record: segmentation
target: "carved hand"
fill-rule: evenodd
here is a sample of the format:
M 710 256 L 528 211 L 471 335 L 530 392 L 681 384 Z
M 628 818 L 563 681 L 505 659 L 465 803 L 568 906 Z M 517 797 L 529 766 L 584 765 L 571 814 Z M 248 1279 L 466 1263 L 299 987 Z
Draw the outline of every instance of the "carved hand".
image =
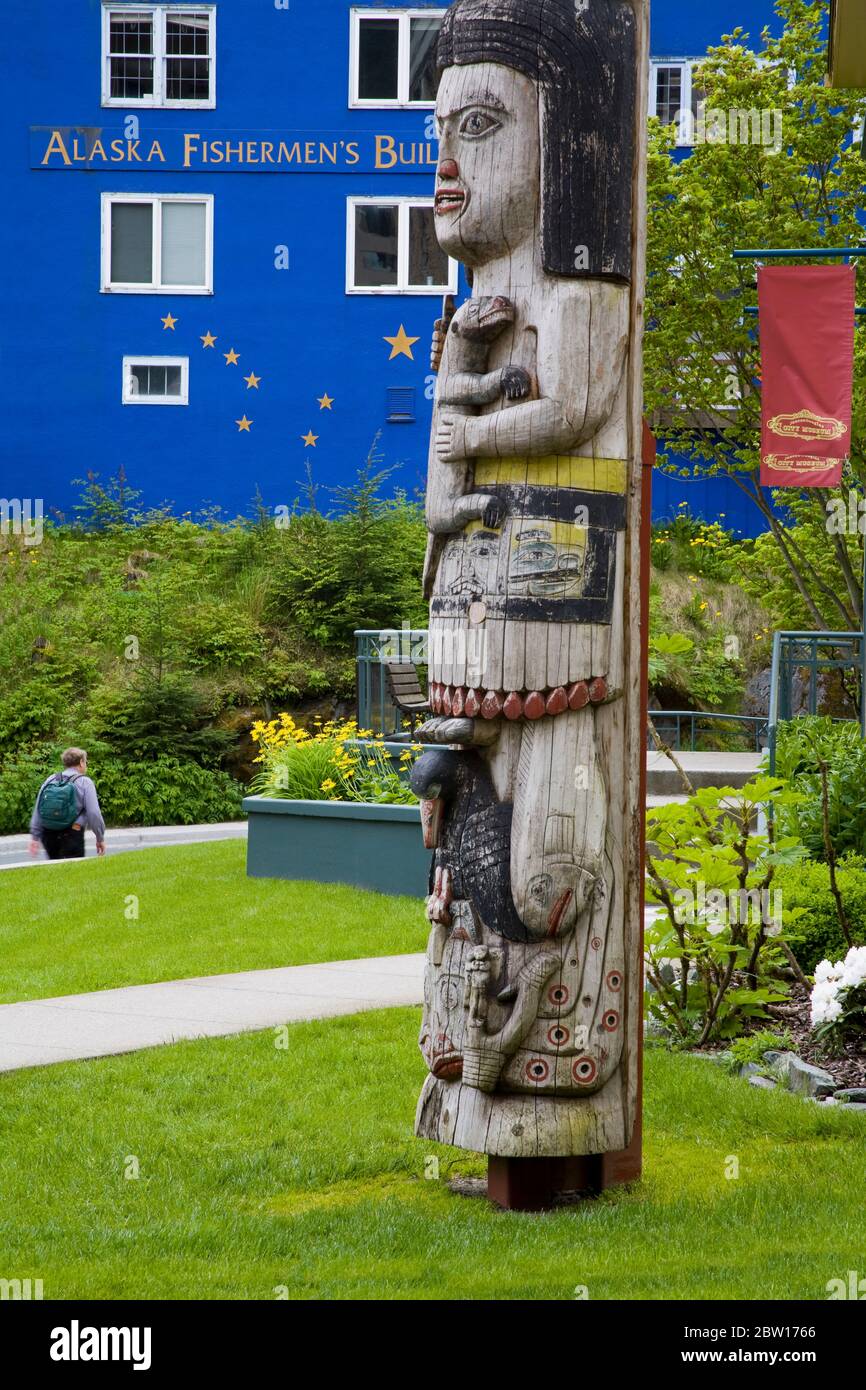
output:
M 530 394 L 532 383 L 530 375 L 524 368 L 514 365 L 510 365 L 502 369 L 502 379 L 501 384 L 502 392 L 508 400 L 516 400 L 523 399 Z

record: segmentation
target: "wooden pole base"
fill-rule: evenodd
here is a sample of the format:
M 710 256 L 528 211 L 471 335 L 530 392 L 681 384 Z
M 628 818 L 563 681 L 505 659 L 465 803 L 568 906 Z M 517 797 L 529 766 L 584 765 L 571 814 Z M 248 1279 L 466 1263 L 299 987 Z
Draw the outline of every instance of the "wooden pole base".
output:
M 559 1195 L 577 1193 L 594 1196 L 614 1186 L 639 1181 L 642 1171 L 642 1151 L 640 1122 L 629 1146 L 624 1150 L 605 1154 L 551 1158 L 505 1158 L 492 1155 L 488 1157 L 487 1195 L 489 1200 L 505 1210 L 515 1211 L 538 1212 L 551 1209 Z

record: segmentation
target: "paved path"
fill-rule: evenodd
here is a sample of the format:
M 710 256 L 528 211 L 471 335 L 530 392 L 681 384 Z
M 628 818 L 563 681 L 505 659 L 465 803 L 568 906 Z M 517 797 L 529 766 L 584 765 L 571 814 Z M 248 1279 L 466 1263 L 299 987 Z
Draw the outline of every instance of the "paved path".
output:
M 0 1006 L 0 1071 L 112 1055 L 184 1040 L 231 1035 L 306 1020 L 351 1014 L 379 1008 L 419 1005 L 423 998 L 424 955 L 410 955 L 327 963 L 180 980 Z
M 205 842 L 246 837 L 248 827 L 245 821 L 204 825 L 114 829 L 108 830 L 106 841 L 108 855 L 152 847 Z M 29 855 L 29 834 L 0 837 L 0 870 L 37 864 L 49 864 L 43 852 L 35 859 Z M 94 835 L 86 832 L 86 858 L 96 856 Z

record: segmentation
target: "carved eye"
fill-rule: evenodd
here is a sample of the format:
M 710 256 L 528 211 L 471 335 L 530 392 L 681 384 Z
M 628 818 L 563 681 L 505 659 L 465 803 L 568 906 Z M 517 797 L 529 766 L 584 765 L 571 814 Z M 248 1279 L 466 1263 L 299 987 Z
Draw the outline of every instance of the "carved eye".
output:
M 588 1056 L 584 1056 L 576 1059 L 572 1066 L 572 1075 L 575 1081 L 579 1084 L 590 1084 L 595 1080 L 597 1073 L 597 1066 L 594 1060 Z
M 501 122 L 482 110 L 472 110 L 465 115 L 460 127 L 460 133 L 475 138 L 479 138 L 501 128 Z

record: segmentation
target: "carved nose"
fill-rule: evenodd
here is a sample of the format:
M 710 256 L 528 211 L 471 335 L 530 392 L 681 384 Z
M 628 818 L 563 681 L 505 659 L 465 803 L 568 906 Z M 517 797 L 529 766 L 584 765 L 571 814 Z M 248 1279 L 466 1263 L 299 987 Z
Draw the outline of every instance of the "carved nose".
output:
M 441 179 L 455 180 L 459 178 L 459 168 L 455 160 L 450 159 L 442 162 L 438 168 L 438 177 Z

